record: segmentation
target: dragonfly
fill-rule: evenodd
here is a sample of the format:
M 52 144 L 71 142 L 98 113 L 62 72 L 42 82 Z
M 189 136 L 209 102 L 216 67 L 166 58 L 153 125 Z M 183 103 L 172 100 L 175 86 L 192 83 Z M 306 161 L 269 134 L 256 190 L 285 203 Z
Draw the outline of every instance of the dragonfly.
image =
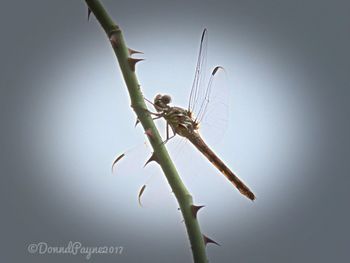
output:
M 202 33 L 194 79 L 191 90 L 187 109 L 180 107 L 170 105 L 172 100 L 170 95 L 157 94 L 152 103 L 156 111 L 153 115 L 157 116 L 153 119 L 159 119 L 163 118 L 166 122 L 166 138 L 165 143 L 177 135 L 184 137 L 190 141 L 238 190 L 242 194 L 251 200 L 255 200 L 255 196 L 245 183 L 229 168 L 205 142 L 199 132 L 200 122 L 204 116 L 209 103 L 215 77 L 219 71 L 224 70 L 222 66 L 216 66 L 212 71 L 207 85 L 204 85 L 202 75 L 206 57 L 206 41 L 207 31 L 205 28 Z M 197 112 L 195 117 L 194 111 L 197 107 Z M 173 134 L 170 137 L 170 128 Z

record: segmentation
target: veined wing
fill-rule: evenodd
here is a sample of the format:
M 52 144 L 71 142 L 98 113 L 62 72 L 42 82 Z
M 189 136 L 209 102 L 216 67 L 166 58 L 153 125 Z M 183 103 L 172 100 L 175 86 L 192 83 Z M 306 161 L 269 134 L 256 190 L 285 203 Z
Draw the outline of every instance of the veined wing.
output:
M 205 70 L 206 66 L 207 48 L 207 29 L 204 29 L 202 33 L 199 50 L 197 62 L 196 66 L 194 79 L 191 90 L 189 99 L 188 110 L 192 112 L 194 112 L 198 106 L 198 101 L 201 100 L 202 94 L 201 89 L 203 86 L 205 82 L 205 74 L 203 74 L 203 69 Z
M 208 34 L 205 28 L 202 33 L 199 50 L 194 79 L 189 98 L 188 110 L 192 113 L 195 119 L 200 125 L 200 130 L 205 136 L 207 140 L 211 143 L 219 141 L 223 136 L 228 124 L 229 106 L 229 90 L 227 84 L 227 79 L 225 71 L 222 66 L 217 66 L 209 73 L 206 68 L 207 60 Z M 206 82 L 206 74 L 210 75 L 208 82 Z

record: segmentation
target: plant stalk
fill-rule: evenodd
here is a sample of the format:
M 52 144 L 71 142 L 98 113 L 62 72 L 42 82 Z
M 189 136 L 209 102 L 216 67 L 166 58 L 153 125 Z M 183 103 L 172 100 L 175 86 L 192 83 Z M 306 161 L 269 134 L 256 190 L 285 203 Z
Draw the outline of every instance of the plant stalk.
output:
M 131 105 L 144 129 L 151 144 L 154 151 L 154 155 L 165 175 L 169 184 L 173 191 L 180 207 L 184 220 L 191 246 L 193 257 L 195 263 L 208 263 L 205 248 L 205 241 L 201 232 L 199 224 L 196 215 L 193 211 L 193 200 L 191 195 L 183 183 L 164 145 L 161 137 L 147 109 L 144 99 L 135 71 L 135 59 L 132 59 L 121 30 L 117 24 L 116 25 L 104 8 L 99 0 L 86 0 L 89 9 L 95 16 L 106 33 L 111 43 L 118 60 L 120 68 L 126 84 L 130 97 Z

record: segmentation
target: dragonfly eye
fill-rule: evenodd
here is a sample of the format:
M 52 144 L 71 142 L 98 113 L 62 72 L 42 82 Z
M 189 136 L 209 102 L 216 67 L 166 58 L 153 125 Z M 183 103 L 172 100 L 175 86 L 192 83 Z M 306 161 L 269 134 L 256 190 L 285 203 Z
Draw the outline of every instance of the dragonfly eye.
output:
M 170 107 L 167 104 L 171 102 L 171 97 L 168 95 L 164 95 L 158 94 L 154 99 L 154 105 L 157 111 L 160 112 L 165 110 Z
M 162 102 L 167 105 L 168 104 L 171 102 L 171 97 L 168 95 L 163 95 L 161 98 Z

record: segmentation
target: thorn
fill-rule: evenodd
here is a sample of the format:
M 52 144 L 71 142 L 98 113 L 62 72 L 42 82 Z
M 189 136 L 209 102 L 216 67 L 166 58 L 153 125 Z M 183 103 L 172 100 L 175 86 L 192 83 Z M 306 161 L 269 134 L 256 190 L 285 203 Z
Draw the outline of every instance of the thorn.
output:
M 148 137 L 153 138 L 154 134 L 153 136 L 153 133 L 151 129 L 147 129 L 145 132 L 145 133 Z
M 141 198 L 142 195 L 146 187 L 146 185 L 143 185 L 140 190 L 138 196 L 138 202 L 141 207 L 142 207 Z
M 135 127 L 140 123 L 139 119 L 137 118 L 135 123 Z
M 117 47 L 118 45 L 118 36 L 117 38 L 116 34 L 111 34 L 111 35 L 109 39 L 113 47 Z
M 91 9 L 89 8 L 88 7 L 88 11 L 87 20 L 89 21 L 91 13 Z
M 192 214 L 194 218 L 197 218 L 197 214 L 200 209 L 204 207 L 203 205 L 201 206 L 191 205 Z
M 134 50 L 129 48 L 128 49 L 130 55 L 137 54 L 145 54 L 143 52 Z
M 144 167 L 149 163 L 153 161 L 157 162 L 158 164 L 158 159 L 155 154 L 154 152 L 152 155 L 145 164 Z
M 215 244 L 219 246 L 222 246 L 220 244 L 204 235 L 203 234 L 203 239 L 206 246 L 208 243 L 212 243 Z
M 129 65 L 132 71 L 135 71 L 135 66 L 137 62 L 145 60 L 143 59 L 137 59 L 129 57 L 128 59 Z
M 113 161 L 111 169 L 112 169 L 112 173 L 113 173 L 114 165 L 121 159 L 125 156 L 125 153 L 124 153 L 120 155 Z

